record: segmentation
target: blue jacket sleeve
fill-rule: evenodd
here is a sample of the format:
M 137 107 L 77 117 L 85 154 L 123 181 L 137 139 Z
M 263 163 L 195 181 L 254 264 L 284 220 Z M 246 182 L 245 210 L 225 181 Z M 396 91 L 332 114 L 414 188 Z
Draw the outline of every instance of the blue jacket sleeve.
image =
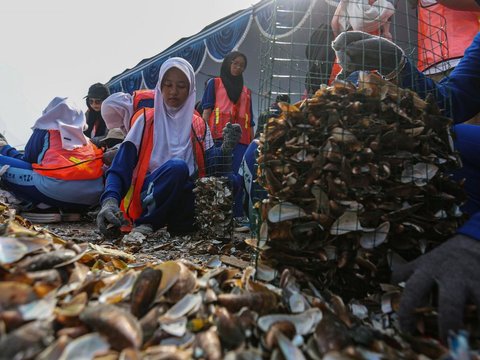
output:
M 460 123 L 468 120 L 480 112 L 480 96 L 477 95 L 480 88 L 480 33 L 478 33 L 471 44 L 466 50 L 463 58 L 451 74 L 438 83 L 428 78 L 408 61 L 401 73 L 400 72 L 401 87 L 410 88 L 416 92 L 424 99 L 429 93 L 433 93 L 439 107 L 443 110 L 445 115 L 453 118 L 456 123 Z
M 116 154 L 111 166 L 106 173 L 106 179 L 105 190 L 101 197 L 100 202 L 101 203 L 108 198 L 115 198 L 120 204 L 120 202 L 126 194 L 131 185 L 133 173 L 134 170 L 138 161 L 138 156 L 136 146 L 131 142 L 127 141 L 122 143 L 117 154 Z
M 21 153 L 13 147 L 9 145 L 6 145 L 2 147 L 0 151 L 0 155 L 1 155 L 14 158 L 21 159 L 23 158 L 23 154 Z
M 479 212 L 475 214 L 464 224 L 464 225 L 457 230 L 457 233 L 468 236 L 475 239 L 480 241 L 480 212 Z
M 32 134 L 27 143 L 25 147 L 24 153 L 22 153 L 17 150 L 9 145 L 4 146 L 1 150 L 0 154 L 6 156 L 19 159 L 31 163 L 40 163 L 44 153 L 48 149 L 49 139 L 48 130 L 43 130 L 35 129 Z
M 48 130 L 34 129 L 34 130 L 25 147 L 24 155 L 23 156 L 23 160 L 32 163 L 41 163 L 42 160 L 45 153 L 49 147 L 49 139 L 50 139 L 49 135 Z
M 215 81 L 212 77 L 207 83 L 207 85 L 202 98 L 202 102 L 201 105 L 203 110 L 208 109 L 213 109 L 215 105 Z

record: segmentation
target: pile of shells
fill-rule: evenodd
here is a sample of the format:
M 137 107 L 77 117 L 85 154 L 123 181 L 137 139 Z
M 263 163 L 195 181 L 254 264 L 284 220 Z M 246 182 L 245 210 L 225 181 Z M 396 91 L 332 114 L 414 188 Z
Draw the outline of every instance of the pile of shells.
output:
M 205 177 L 197 180 L 193 191 L 195 195 L 195 215 L 196 223 L 199 229 L 200 235 L 206 238 L 215 239 L 222 239 L 231 238 L 233 227 L 232 209 L 233 203 L 233 198 L 231 188 L 228 179 L 224 177 Z
M 406 339 L 399 336 L 391 319 L 391 311 L 374 298 L 366 302 L 355 302 L 345 305 L 340 297 L 318 289 L 314 283 L 304 286 L 306 280 L 300 272 L 286 269 L 277 283 L 254 280 L 256 268 L 240 262 L 231 267 L 220 261 L 209 267 L 184 261 L 175 261 L 138 263 L 134 256 L 118 249 L 92 244 L 67 242 L 51 233 L 31 225 L 5 206 L 0 206 L 0 356 L 6 359 L 204 359 L 308 359 L 417 359 L 420 353 L 436 359 L 449 351 L 434 340 Z
M 330 87 L 321 87 L 313 97 L 295 105 L 280 103 L 283 113 L 279 118 L 271 118 L 266 124 L 261 138 L 258 173 L 259 183 L 267 189 L 270 198 L 263 203 L 261 237 L 268 240 L 262 252 L 262 257 L 283 266 L 289 265 L 318 274 L 325 286 L 346 299 L 357 298 L 379 288 L 379 283 L 388 281 L 389 259 L 410 260 L 450 237 L 463 219 L 459 206 L 465 199 L 462 186 L 449 178 L 448 171 L 458 167 L 459 160 L 453 149 L 449 130 L 451 121 L 441 115 L 434 102 L 428 99 L 424 101 L 411 91 L 401 89 L 373 74 L 361 73 L 358 88 L 350 83 L 337 81 Z

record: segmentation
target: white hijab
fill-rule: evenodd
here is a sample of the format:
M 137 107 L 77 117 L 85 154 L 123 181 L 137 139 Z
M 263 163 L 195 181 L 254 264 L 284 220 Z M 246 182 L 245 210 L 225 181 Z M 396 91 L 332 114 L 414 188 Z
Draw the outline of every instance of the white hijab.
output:
M 119 128 L 121 129 L 124 135 L 126 135 L 130 129 L 130 121 L 133 114 L 133 99 L 131 95 L 127 93 L 118 92 L 111 95 L 104 100 L 101 107 L 101 114 L 105 122 L 108 129 Z
M 83 111 L 78 108 L 73 101 L 67 98 L 55 97 L 47 106 L 43 111 L 41 117 L 37 119 L 31 129 L 54 130 L 58 130 L 60 133 L 62 144 L 62 148 L 66 150 L 72 150 L 88 143 L 88 139 L 83 133 L 84 126 L 86 125 L 86 120 Z
M 184 160 L 188 166 L 190 175 L 194 173 L 195 169 L 193 150 L 190 137 L 192 121 L 196 96 L 195 75 L 192 66 L 183 58 L 175 57 L 169 59 L 163 63 L 160 69 L 158 82 L 155 89 L 154 110 L 154 142 L 149 165 L 149 172 L 153 172 L 169 160 L 174 158 Z M 165 104 L 161 90 L 162 80 L 168 70 L 174 67 L 177 68 L 185 74 L 189 82 L 189 94 L 185 103 L 180 108 L 173 108 L 169 107 Z M 137 121 L 127 135 L 125 141 L 129 141 L 135 144 L 138 152 L 141 141 L 143 129 L 143 121 Z

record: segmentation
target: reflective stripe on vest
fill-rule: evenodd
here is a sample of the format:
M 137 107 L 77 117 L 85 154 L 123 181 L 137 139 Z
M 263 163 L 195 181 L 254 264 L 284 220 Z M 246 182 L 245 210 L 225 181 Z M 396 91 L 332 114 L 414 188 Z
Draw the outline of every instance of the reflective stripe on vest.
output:
M 209 124 L 213 139 L 222 139 L 223 134 L 222 133 L 223 129 L 228 122 L 240 124 L 242 128 L 242 135 L 240 141 L 243 144 L 250 144 L 252 137 L 250 112 L 251 106 L 251 92 L 245 85 L 243 88 L 240 97 L 236 104 L 233 104 L 231 100 L 229 99 L 221 78 L 215 78 L 215 105 L 209 119 Z
M 143 210 L 141 204 L 141 191 L 148 169 L 151 153 L 153 149 L 153 129 L 154 109 L 152 108 L 137 110 L 135 121 L 138 120 L 139 114 L 144 114 L 144 126 L 142 134 L 142 138 L 139 149 L 138 161 L 133 173 L 131 186 L 121 203 L 121 209 L 127 219 L 132 221 L 140 217 Z
M 103 163 L 102 158 L 103 152 L 89 141 L 86 145 L 70 150 L 65 150 L 62 146 L 60 132 L 57 130 L 49 130 L 49 147 L 45 153 L 40 164 L 32 164 L 33 170 L 42 175 L 61 180 L 90 180 L 99 178 L 104 174 L 102 169 Z
M 197 113 L 197 114 L 194 113 L 192 121 L 191 142 L 193 145 L 194 157 L 197 165 L 198 177 L 201 178 L 206 176 L 205 153 L 205 140 L 207 133 L 207 125 L 203 118 Z
M 145 114 L 146 110 L 150 109 L 152 108 L 144 108 L 137 110 L 132 116 L 130 120 L 130 128 L 131 130 L 133 126 L 140 116 Z
M 479 12 L 469 12 L 450 9 L 440 4 L 435 4 L 428 6 L 422 6 L 420 1 L 418 8 L 418 62 L 417 66 L 420 71 L 425 71 L 430 69 L 432 73 L 436 73 L 450 69 L 449 61 L 462 58 L 464 54 L 465 49 L 469 46 L 479 30 Z
M 135 121 L 137 121 L 140 114 L 144 115 L 145 124 L 143 129 L 137 165 L 134 170 L 131 185 L 126 195 L 121 203 L 121 208 L 127 220 L 133 221 L 139 218 L 143 211 L 141 203 L 141 192 L 148 170 L 151 154 L 153 149 L 154 123 L 154 108 L 139 109 Z M 192 120 L 192 126 L 191 141 L 194 146 L 193 150 L 196 163 L 198 170 L 199 177 L 205 176 L 205 158 L 204 143 L 206 131 L 206 123 L 199 114 L 194 114 Z

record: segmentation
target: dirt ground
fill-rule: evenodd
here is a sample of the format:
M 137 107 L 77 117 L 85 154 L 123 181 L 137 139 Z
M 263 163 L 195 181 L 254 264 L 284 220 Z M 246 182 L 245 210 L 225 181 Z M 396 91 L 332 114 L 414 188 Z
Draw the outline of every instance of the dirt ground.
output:
M 233 232 L 230 239 L 219 240 L 203 236 L 198 233 L 179 237 L 171 237 L 167 230 L 161 229 L 135 243 L 124 243 L 122 234 L 116 238 L 107 240 L 101 235 L 96 226 L 94 218 L 86 217 L 80 222 L 67 222 L 48 224 L 38 224 L 66 240 L 71 240 L 77 243 L 89 242 L 104 246 L 118 248 L 133 254 L 139 262 L 155 262 L 179 259 L 186 259 L 198 264 L 205 264 L 221 258 L 223 262 L 229 262 L 240 267 L 253 261 L 255 255 L 253 250 L 245 244 L 245 239 L 252 237 L 249 232 L 245 233 Z

